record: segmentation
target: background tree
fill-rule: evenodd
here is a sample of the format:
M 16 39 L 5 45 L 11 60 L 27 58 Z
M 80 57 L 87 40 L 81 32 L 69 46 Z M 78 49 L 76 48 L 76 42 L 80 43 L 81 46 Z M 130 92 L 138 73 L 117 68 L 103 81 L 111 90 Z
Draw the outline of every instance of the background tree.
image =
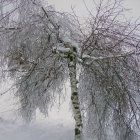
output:
M 140 38 L 138 34 L 139 32 L 139 25 L 137 21 L 133 22 L 125 20 L 123 12 L 125 10 L 122 6 L 121 1 L 110 1 L 101 0 L 98 4 L 94 1 L 96 9 L 96 14 L 89 10 L 89 18 L 86 22 L 86 27 L 82 26 L 77 16 L 71 16 L 67 14 L 56 12 L 51 6 L 43 7 L 39 1 L 27 0 L 11 1 L 5 0 L 2 5 L 9 3 L 13 6 L 10 11 L 3 13 L 0 21 L 4 21 L 1 27 L 1 42 L 2 49 L 5 53 L 4 58 L 1 62 L 6 62 L 8 71 L 13 78 L 17 89 L 16 96 L 19 97 L 21 105 L 21 113 L 27 122 L 31 120 L 37 108 L 39 108 L 42 113 L 46 114 L 48 110 L 54 103 L 57 95 L 61 96 L 63 87 L 68 79 L 70 79 L 71 87 L 71 96 L 73 108 L 73 112 L 76 124 L 75 127 L 75 140 L 79 140 L 82 139 L 82 130 L 93 139 L 103 140 L 111 138 L 109 134 L 113 135 L 115 139 L 122 140 L 134 139 L 138 138 L 137 129 L 139 125 L 139 82 L 140 78 L 139 71 L 139 44 Z M 82 104 L 79 103 L 79 99 Z

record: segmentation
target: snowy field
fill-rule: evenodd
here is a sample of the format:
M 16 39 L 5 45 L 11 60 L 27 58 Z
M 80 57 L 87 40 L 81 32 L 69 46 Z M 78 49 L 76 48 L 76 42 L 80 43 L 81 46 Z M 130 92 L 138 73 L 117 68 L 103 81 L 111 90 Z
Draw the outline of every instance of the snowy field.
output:
M 53 107 L 50 112 L 48 117 L 43 116 L 39 111 L 38 109 L 36 113 L 36 117 L 29 125 L 25 124 L 21 118 L 17 109 L 19 105 L 19 102 L 13 98 L 13 94 L 7 93 L 1 96 L 0 97 L 0 140 L 72 140 L 74 136 L 73 129 L 74 131 L 74 121 L 72 115 L 71 110 L 69 107 L 69 99 L 67 102 L 63 102 L 59 108 L 58 102 L 57 104 L 56 102 L 56 106 Z M 7 86 L 3 84 L 0 86 L 4 88 L 2 90 L 1 88 L 1 92 L 5 90 Z
M 1 107 L 0 108 L 0 140 L 46 140 L 72 140 L 74 133 L 73 135 L 74 121 L 72 120 L 72 116 L 70 112 L 66 111 L 66 105 L 65 103 L 64 107 L 60 108 L 60 111 L 58 111 L 57 107 L 54 107 L 51 112 L 48 118 L 47 116 L 46 118 L 37 111 L 37 116 L 35 120 L 28 125 L 23 122 L 19 117 L 18 112 L 18 111 L 14 109 L 17 107 L 8 105 L 8 101 L 9 103 L 11 102 L 9 99 L 10 96 L 8 94 L 7 98 L 3 96 L 3 98 L 1 98 L 0 103 Z
M 51 125 L 53 124 L 43 121 L 45 122 L 39 123 L 34 123 L 28 126 L 22 124 L 18 124 L 16 121 L 12 121 L 0 120 L 0 140 L 67 140 L 72 140 L 73 136 L 73 131 L 71 126 L 63 126 L 63 124 L 57 124 Z

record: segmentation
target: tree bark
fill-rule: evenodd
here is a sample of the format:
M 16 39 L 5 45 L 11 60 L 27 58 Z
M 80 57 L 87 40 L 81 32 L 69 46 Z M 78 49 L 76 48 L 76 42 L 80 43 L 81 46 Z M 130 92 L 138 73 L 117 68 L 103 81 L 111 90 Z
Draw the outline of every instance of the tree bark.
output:
M 75 121 L 75 140 L 81 140 L 82 138 L 82 119 L 81 115 L 80 106 L 78 95 L 78 91 L 77 84 L 78 82 L 76 78 L 76 61 L 77 53 L 76 48 L 71 46 L 70 49 L 70 51 L 68 55 L 68 62 L 69 74 L 70 78 L 71 92 L 71 99 L 73 108 L 73 112 Z

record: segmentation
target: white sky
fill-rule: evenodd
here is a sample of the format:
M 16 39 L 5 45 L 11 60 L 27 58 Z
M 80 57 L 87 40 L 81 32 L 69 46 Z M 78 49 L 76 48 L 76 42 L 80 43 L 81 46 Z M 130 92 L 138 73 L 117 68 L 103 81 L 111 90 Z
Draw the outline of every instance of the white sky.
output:
M 43 0 L 45 1 L 52 5 L 56 8 L 56 10 L 62 11 L 69 12 L 71 11 L 71 7 L 73 7 L 78 15 L 79 16 L 85 16 L 87 13 L 86 7 L 85 6 L 83 0 Z M 138 17 L 140 16 L 140 0 L 125 0 L 124 5 L 127 9 L 128 8 L 132 9 L 131 17 L 133 14 L 133 16 Z M 86 4 L 89 8 L 93 7 L 93 3 L 92 0 L 85 0 Z

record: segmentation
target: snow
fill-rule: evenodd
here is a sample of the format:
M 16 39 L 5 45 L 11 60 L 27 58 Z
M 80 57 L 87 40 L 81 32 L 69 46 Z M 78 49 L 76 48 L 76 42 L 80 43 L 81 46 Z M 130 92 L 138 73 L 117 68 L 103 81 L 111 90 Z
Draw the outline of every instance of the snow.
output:
M 53 47 L 53 50 L 57 50 L 55 51 L 66 53 L 70 51 L 70 48 L 66 48 L 59 46 L 55 47 Z
M 73 136 L 73 131 L 71 127 L 66 127 L 62 125 L 53 125 L 50 123 L 42 123 L 44 124 L 39 123 L 35 123 L 28 126 L 24 125 L 20 125 L 16 123 L 10 122 L 6 123 L 6 122 L 2 123 L 1 122 L 0 131 L 0 139 L 3 140 L 45 140 L 43 139 L 52 140 L 71 140 Z
M 9 93 L 7 93 L 0 97 L 0 140 L 49 140 L 72 140 L 74 136 L 74 121 L 72 115 L 71 110 L 69 107 L 70 99 L 65 102 L 63 102 L 58 108 L 58 103 L 50 110 L 49 115 L 48 117 L 43 116 L 37 109 L 36 113 L 36 118 L 30 123 L 32 124 L 25 124 L 18 114 L 18 110 L 17 109 L 19 104 L 18 101 L 13 98 L 13 94 Z M 11 82 L 7 83 L 9 84 L 3 84 L 0 86 L 4 88 L 0 90 L 2 92 L 7 88 L 5 87 L 9 87 Z M 69 99 L 71 98 L 66 98 Z

